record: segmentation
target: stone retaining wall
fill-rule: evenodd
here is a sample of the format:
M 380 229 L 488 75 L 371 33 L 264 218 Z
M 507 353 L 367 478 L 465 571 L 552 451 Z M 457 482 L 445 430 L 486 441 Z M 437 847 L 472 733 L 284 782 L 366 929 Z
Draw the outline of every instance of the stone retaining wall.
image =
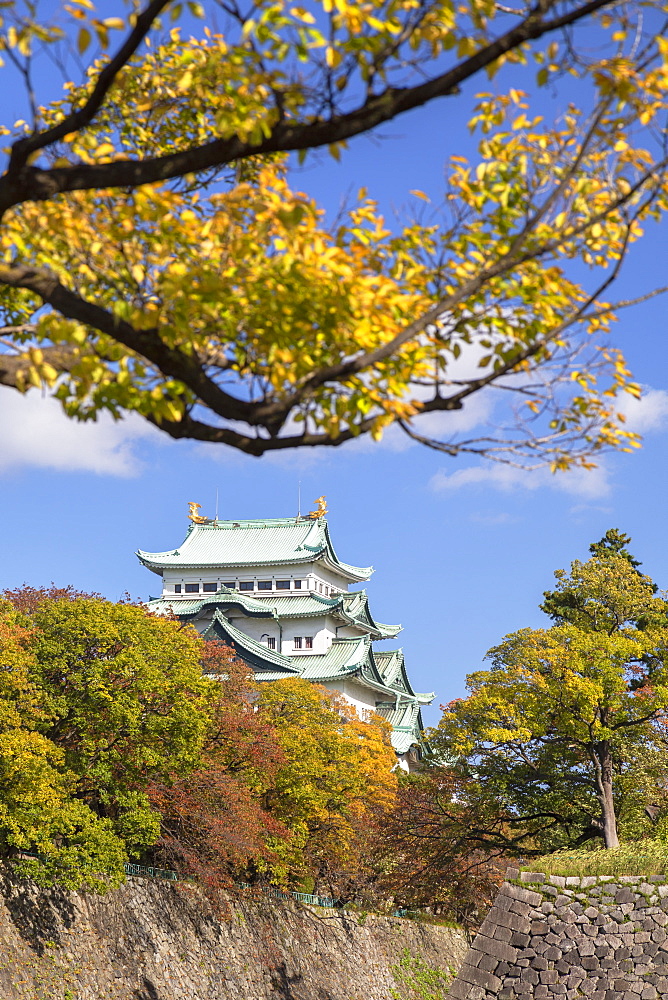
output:
M 389 1000 L 395 983 L 391 970 L 406 948 L 412 956 L 420 956 L 431 968 L 459 967 L 468 946 L 461 930 L 368 914 L 366 918 L 307 907 L 296 902 L 229 898 L 218 917 L 197 889 L 185 883 L 162 883 L 146 879 L 133 879 L 107 896 L 42 889 L 6 876 L 0 883 L 0 1000 Z
M 511 870 L 467 955 L 449 994 L 455 1000 L 517 1000 L 586 997 L 590 1000 L 654 1000 L 668 997 L 668 886 L 663 878 L 646 880 L 640 877 L 561 877 Z

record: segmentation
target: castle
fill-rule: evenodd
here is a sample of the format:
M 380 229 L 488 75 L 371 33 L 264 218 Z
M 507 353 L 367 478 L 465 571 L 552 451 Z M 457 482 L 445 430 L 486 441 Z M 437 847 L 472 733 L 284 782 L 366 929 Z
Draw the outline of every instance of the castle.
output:
M 377 622 L 371 614 L 366 590 L 349 591 L 349 586 L 369 580 L 374 568 L 353 566 L 340 560 L 332 546 L 323 498 L 319 498 L 317 510 L 306 516 L 257 520 L 220 520 L 198 516 L 198 505 L 190 504 L 190 528 L 178 549 L 154 553 L 137 551 L 140 562 L 163 579 L 161 596 L 148 602 L 149 609 L 159 613 L 174 612 L 182 621 L 192 623 L 205 639 L 218 639 L 232 647 L 260 682 L 298 676 L 341 693 L 361 716 L 374 711 L 387 719 L 392 729 L 392 742 L 401 767 L 408 770 L 418 762 L 425 748 L 422 732 L 421 706 L 429 704 L 435 695 L 415 693 L 408 678 L 402 651 L 375 649 L 375 644 L 395 638 L 402 627 Z

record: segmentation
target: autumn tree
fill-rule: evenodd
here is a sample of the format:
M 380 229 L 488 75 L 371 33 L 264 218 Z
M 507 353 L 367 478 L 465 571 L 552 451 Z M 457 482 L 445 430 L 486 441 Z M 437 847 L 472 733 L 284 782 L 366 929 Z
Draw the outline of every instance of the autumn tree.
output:
M 149 799 L 161 816 L 160 838 L 150 850 L 151 860 L 163 867 L 173 868 L 193 876 L 210 891 L 231 887 L 235 880 L 252 880 L 254 874 L 278 860 L 274 847 L 290 840 L 290 831 L 263 807 L 262 795 L 275 779 L 277 770 L 287 763 L 275 730 L 268 719 L 256 709 L 257 688 L 249 668 L 235 657 L 234 652 L 216 640 L 203 643 L 202 660 L 205 671 L 217 678 L 217 690 L 211 704 L 208 729 L 199 766 L 185 775 L 176 770 L 153 781 L 148 788 Z
M 0 857 L 23 860 L 23 868 L 40 883 L 56 881 L 66 886 L 103 890 L 122 878 L 125 847 L 109 820 L 96 814 L 77 794 L 78 776 L 67 764 L 64 750 L 46 733 L 52 720 L 42 692 L 35 680 L 37 665 L 31 646 L 32 635 L 23 618 L 8 601 L 0 601 L 0 655 L 2 666 L 0 673 Z M 27 859 L 35 852 L 42 857 L 39 863 Z
M 627 555 L 609 548 L 584 563 L 574 562 L 569 573 L 557 571 L 557 589 L 546 597 L 546 608 L 559 622 L 550 629 L 525 629 L 510 635 L 488 653 L 493 668 L 468 675 L 469 698 L 450 703 L 433 738 L 443 754 L 449 754 L 472 782 L 472 795 L 487 794 L 503 805 L 506 824 L 493 830 L 480 829 L 481 839 L 510 851 L 539 852 L 601 838 L 607 848 L 618 846 L 619 811 L 638 805 L 636 790 L 648 787 L 647 774 L 663 755 L 668 708 L 666 607 L 649 578 L 640 574 Z
M 600 541 L 590 544 L 589 550 L 593 558 L 584 564 L 576 560 L 571 565 L 570 574 L 563 570 L 555 571 L 556 586 L 554 590 L 544 592 L 544 600 L 540 607 L 556 624 L 570 623 L 588 631 L 614 632 L 624 625 L 640 626 L 645 621 L 659 625 L 666 624 L 668 607 L 657 600 L 647 605 L 648 585 L 656 596 L 659 587 L 640 572 L 641 563 L 625 548 L 632 539 L 615 529 L 609 529 Z M 636 571 L 635 575 L 629 572 L 629 567 Z
M 638 392 L 620 353 L 608 345 L 608 329 L 619 307 L 607 294 L 633 244 L 666 207 L 666 161 L 661 132 L 666 105 L 665 6 L 658 0 L 524 0 L 509 6 L 485 0 L 352 0 L 318 0 L 307 9 L 280 1 L 189 3 L 150 0 L 130 12 L 96 11 L 91 0 L 75 0 L 41 19 L 32 3 L 5 5 L 0 37 L 6 94 L 25 84 L 28 119 L 2 126 L 8 160 L 0 181 L 0 302 L 2 337 L 0 382 L 17 390 L 50 386 L 68 414 L 80 419 L 137 412 L 171 436 L 223 443 L 254 455 L 298 446 L 335 445 L 394 423 L 413 438 L 451 454 L 471 453 L 521 463 L 583 464 L 603 449 L 636 442 L 618 418 L 619 394 Z M 299 190 L 289 168 L 320 150 L 344 157 L 347 142 L 430 102 L 445 116 L 444 98 L 466 104 L 479 149 L 470 160 L 455 155 L 448 166 L 445 197 L 391 229 L 364 190 L 330 226 L 313 198 Z M 459 412 L 475 394 L 494 390 L 518 404 L 478 438 L 455 438 L 431 433 L 421 416 Z M 534 93 L 582 77 L 581 105 L 565 104 L 552 122 Z M 42 64 L 49 59 L 71 77 L 57 94 Z M 471 85 L 489 89 L 470 99 Z
M 490 833 L 505 827 L 504 808 L 490 795 L 476 795 L 472 780 L 458 768 L 430 762 L 419 773 L 400 776 L 396 800 L 369 829 L 369 848 L 374 860 L 372 886 L 377 898 L 394 900 L 396 904 L 409 908 L 426 907 L 466 926 L 477 926 L 493 900 L 507 868 L 508 854 L 503 846 L 490 844 Z
M 15 604 L 4 601 L 3 677 L 8 690 L 5 732 L 4 783 L 0 782 L 0 844 L 6 855 L 35 851 L 41 858 L 30 870 L 35 877 L 73 886 L 106 887 L 124 878 L 123 863 L 153 845 L 160 835 L 161 818 L 146 794 L 149 784 L 167 775 L 185 776 L 198 768 L 211 727 L 212 708 L 219 691 L 218 682 L 203 675 L 200 661 L 202 641 L 195 631 L 169 619 L 149 615 L 142 607 L 79 596 L 72 590 L 22 588 L 10 593 Z
M 360 720 L 354 709 L 336 693 L 302 679 L 288 679 L 259 686 L 258 713 L 272 723 L 285 759 L 263 797 L 265 808 L 291 832 L 290 841 L 275 846 L 277 858 L 267 869 L 275 878 L 294 881 L 312 880 L 336 894 L 348 890 L 364 864 L 368 828 L 374 817 L 391 806 L 396 790 L 395 755 L 390 743 L 387 723 L 378 716 L 366 721 Z

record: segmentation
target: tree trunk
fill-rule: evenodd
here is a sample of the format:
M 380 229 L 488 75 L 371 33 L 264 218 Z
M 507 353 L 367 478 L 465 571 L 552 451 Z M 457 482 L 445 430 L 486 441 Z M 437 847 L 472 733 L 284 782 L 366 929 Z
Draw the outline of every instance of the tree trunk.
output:
M 612 774 L 613 768 L 609 742 L 606 740 L 596 744 L 595 749 L 595 755 L 596 781 L 599 801 L 601 806 L 601 815 L 605 848 L 615 848 L 619 846 L 612 782 Z

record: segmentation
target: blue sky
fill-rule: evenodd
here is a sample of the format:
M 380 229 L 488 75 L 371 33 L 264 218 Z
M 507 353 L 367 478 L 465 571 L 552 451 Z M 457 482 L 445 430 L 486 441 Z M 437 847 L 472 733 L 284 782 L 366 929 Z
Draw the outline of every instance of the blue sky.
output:
M 646 394 L 641 404 L 628 401 L 628 423 L 646 436 L 642 451 L 604 457 L 595 471 L 553 475 L 545 471 L 529 473 L 465 459 L 454 460 L 409 443 L 391 431 L 379 445 L 361 442 L 335 450 L 252 459 L 212 446 L 170 441 L 134 418 L 117 424 L 103 417 L 97 424 L 78 425 L 67 422 L 53 402 L 34 391 L 26 397 L 1 390 L 0 513 L 4 527 L 0 585 L 67 583 L 117 599 L 125 590 L 142 599 L 156 593 L 158 579 L 137 564 L 134 549 L 161 550 L 179 544 L 187 527 L 187 501 L 196 501 L 212 516 L 218 489 L 220 517 L 271 517 L 295 515 L 300 480 L 304 507 L 321 493 L 327 496 L 332 537 L 341 559 L 377 569 L 368 587 L 375 617 L 405 626 L 400 638 L 416 689 L 437 691 L 435 705 L 463 694 L 465 673 L 480 668 L 486 650 L 510 630 L 545 623 L 537 607 L 554 571 L 587 554 L 587 545 L 613 526 L 633 536 L 632 551 L 661 587 L 668 587 L 668 538 L 665 530 L 668 381 L 665 344 L 666 299 L 658 299 L 621 315 L 613 341 L 624 350 Z M 439 195 L 447 156 L 470 149 L 462 112 L 453 101 L 441 101 L 385 128 L 381 137 L 357 139 L 339 165 L 322 157 L 296 174 L 295 184 L 313 194 L 333 213 L 344 194 L 364 184 L 388 212 L 407 203 L 411 187 Z M 635 251 L 618 290 L 620 296 L 636 294 L 666 282 L 666 234 L 655 226 Z M 473 427 L 491 414 L 477 401 L 458 418 Z M 436 707 L 426 713 L 432 724 L 440 715 Z

